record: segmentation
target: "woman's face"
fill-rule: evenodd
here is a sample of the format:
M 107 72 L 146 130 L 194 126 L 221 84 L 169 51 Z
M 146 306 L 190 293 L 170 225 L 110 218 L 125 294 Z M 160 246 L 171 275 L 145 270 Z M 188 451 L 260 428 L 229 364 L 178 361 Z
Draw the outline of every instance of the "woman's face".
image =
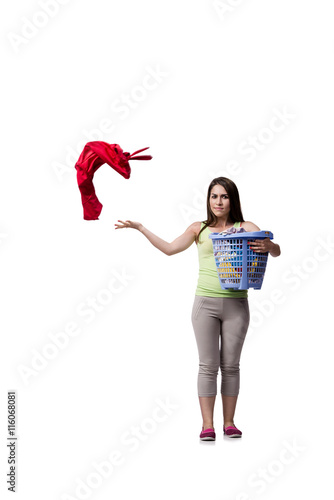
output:
M 230 200 L 228 196 L 227 192 L 225 188 L 219 184 L 216 184 L 211 190 L 209 199 L 210 207 L 212 211 L 216 217 L 224 217 L 227 221 L 230 209 Z

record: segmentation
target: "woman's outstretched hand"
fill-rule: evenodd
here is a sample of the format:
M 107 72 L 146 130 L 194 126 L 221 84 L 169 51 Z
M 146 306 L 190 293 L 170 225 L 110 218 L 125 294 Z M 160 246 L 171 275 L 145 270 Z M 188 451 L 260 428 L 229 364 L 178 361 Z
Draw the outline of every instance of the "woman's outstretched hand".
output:
M 115 223 L 115 229 L 124 228 L 133 228 L 139 230 L 142 225 L 141 223 L 129 220 L 125 221 L 118 220 L 117 222 L 122 223 L 120 224 Z

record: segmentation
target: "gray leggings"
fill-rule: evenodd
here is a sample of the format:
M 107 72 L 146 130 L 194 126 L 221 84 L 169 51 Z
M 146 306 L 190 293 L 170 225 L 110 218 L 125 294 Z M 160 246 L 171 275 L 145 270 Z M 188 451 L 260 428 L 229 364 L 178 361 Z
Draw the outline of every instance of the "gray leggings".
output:
M 192 311 L 192 322 L 195 334 L 199 355 L 198 396 L 213 396 L 217 394 L 217 378 L 219 365 L 221 369 L 221 394 L 228 396 L 237 396 L 240 388 L 240 374 L 239 363 L 242 349 L 249 323 L 250 316 L 247 298 L 211 297 L 197 296 L 196 294 Z

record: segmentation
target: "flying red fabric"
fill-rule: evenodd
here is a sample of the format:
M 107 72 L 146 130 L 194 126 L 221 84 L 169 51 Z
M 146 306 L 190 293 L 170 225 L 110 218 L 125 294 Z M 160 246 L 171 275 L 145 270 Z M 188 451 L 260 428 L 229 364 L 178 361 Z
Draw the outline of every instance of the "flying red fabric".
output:
M 77 172 L 77 180 L 81 196 L 85 220 L 94 220 L 98 219 L 103 206 L 99 201 L 96 195 L 93 180 L 94 174 L 99 167 L 105 163 L 109 165 L 126 179 L 129 179 L 131 171 L 129 160 L 150 160 L 153 156 L 147 155 L 133 156 L 149 148 L 148 147 L 138 150 L 131 154 L 122 150 L 118 144 L 111 144 L 101 141 L 93 141 L 86 144 L 78 160 L 75 165 Z

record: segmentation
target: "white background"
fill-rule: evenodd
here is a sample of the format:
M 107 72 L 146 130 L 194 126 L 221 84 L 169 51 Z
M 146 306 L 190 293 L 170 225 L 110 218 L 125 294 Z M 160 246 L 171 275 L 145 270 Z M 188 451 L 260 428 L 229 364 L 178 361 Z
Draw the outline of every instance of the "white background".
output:
M 331 1 L 251 0 L 218 2 L 191 0 L 159 2 L 153 0 L 40 2 L 23 0 L 7 5 L 2 17 L 1 170 L 0 254 L 1 262 L 1 491 L 7 493 L 7 390 L 17 390 L 17 499 L 132 498 L 162 499 L 179 498 L 230 500 L 325 497 L 333 488 L 326 454 L 333 443 L 330 402 L 332 369 L 332 312 L 333 234 L 330 172 L 333 164 L 333 10 Z M 223 436 L 222 404 L 218 393 L 215 411 L 216 443 L 199 443 L 202 422 L 197 397 L 198 354 L 190 318 L 198 272 L 196 246 L 168 258 L 136 230 L 113 230 L 116 220 L 136 219 L 168 242 L 181 235 L 191 222 L 206 219 L 205 197 L 210 180 L 220 174 L 232 178 L 239 188 L 244 218 L 272 232 L 283 253 L 277 259 L 270 257 L 262 291 L 249 290 L 252 320 L 241 357 L 241 386 L 234 423 L 244 432 L 241 440 L 229 440 Z M 74 165 L 85 143 L 96 139 L 118 144 L 128 153 L 149 146 L 150 162 L 131 162 L 132 174 L 128 181 L 104 164 L 93 177 L 96 192 L 104 207 L 98 221 L 84 221 Z M 92 465 L 108 462 L 117 449 L 123 460 L 103 478 Z M 90 309 L 88 298 L 96 298 L 100 310 L 83 316 L 78 311 Z M 96 135 L 102 120 L 113 122 L 113 129 Z M 261 147 L 245 154 L 245 145 L 255 137 Z M 116 273 L 125 276 L 123 283 L 116 279 L 108 298 L 105 291 Z M 70 322 L 76 326 L 76 336 L 64 336 Z M 51 339 L 52 334 L 66 342 L 60 349 Z M 272 120 L 277 111 L 289 117 L 282 121 Z M 270 123 L 281 127 L 270 133 Z M 132 437 L 138 427 L 142 437 Z

